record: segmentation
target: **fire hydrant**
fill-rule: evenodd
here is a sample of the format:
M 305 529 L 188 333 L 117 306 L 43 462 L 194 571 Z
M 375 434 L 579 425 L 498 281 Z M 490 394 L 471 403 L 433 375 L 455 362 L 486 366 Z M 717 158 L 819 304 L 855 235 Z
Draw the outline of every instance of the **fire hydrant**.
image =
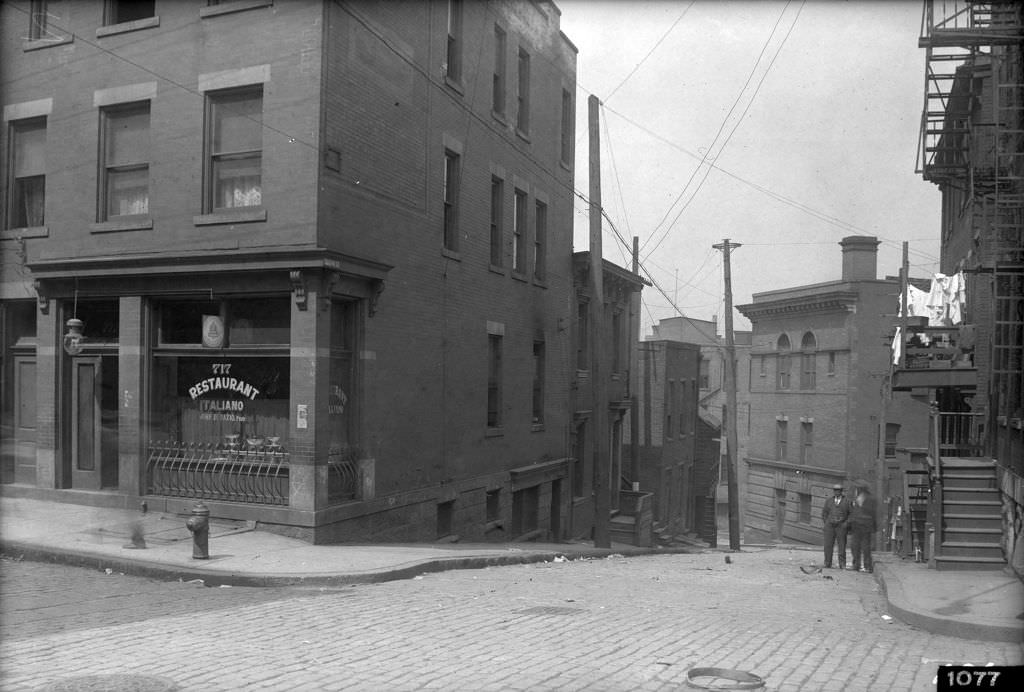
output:
M 192 509 L 192 516 L 187 520 L 186 525 L 188 529 L 192 534 L 193 540 L 193 559 L 209 559 L 209 553 L 208 549 L 209 539 L 209 519 L 210 511 L 208 507 L 201 502 L 197 502 Z

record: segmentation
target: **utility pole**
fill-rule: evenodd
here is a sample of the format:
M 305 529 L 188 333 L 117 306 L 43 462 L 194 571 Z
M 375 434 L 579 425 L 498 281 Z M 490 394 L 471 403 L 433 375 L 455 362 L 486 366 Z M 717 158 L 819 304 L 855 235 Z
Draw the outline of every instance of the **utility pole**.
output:
M 737 468 L 738 440 L 737 429 L 737 390 L 735 367 L 735 348 L 734 341 L 730 254 L 732 249 L 741 247 L 740 243 L 732 243 L 726 238 L 722 243 L 713 245 L 714 249 L 722 250 L 724 259 L 725 315 L 726 360 L 724 371 L 724 381 L 727 397 L 726 416 L 722 423 L 726 428 L 728 487 L 729 539 L 731 550 L 740 550 L 740 537 Z
M 638 345 L 640 338 L 640 292 L 634 292 L 631 297 L 632 322 L 631 326 L 630 347 L 631 358 L 629 382 L 631 403 L 630 427 L 631 478 L 634 491 L 639 491 L 640 474 L 639 451 L 639 403 L 638 399 L 639 389 L 639 349 Z M 635 275 L 639 275 L 639 236 L 634 236 L 632 240 L 632 270 Z
M 602 235 L 599 125 L 599 99 L 592 94 L 588 99 L 589 157 L 589 209 L 590 295 L 588 315 L 589 319 L 590 367 L 592 398 L 593 443 L 594 545 L 598 548 L 610 548 L 610 444 L 608 430 L 608 385 L 605 372 L 604 351 L 605 333 L 603 328 L 604 314 Z

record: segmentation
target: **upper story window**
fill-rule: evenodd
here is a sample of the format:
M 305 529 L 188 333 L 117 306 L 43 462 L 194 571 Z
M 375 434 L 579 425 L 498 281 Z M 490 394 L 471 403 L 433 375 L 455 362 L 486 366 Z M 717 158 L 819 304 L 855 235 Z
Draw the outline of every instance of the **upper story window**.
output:
M 105 18 L 106 25 L 118 24 L 155 17 L 155 0 L 107 0 Z
M 580 301 L 577 305 L 577 318 L 576 322 L 577 330 L 576 339 L 577 351 L 576 366 L 578 370 L 585 370 L 589 369 L 589 317 L 588 315 L 589 307 L 586 302 Z
M 709 362 L 706 358 L 701 358 L 699 364 L 699 388 L 703 390 L 709 389 L 710 380 L 709 375 Z
M 544 281 L 546 277 L 546 256 L 547 234 L 547 205 L 541 201 L 537 201 L 535 208 L 534 249 L 534 278 L 538 281 Z
M 501 267 L 503 263 L 503 254 L 502 250 L 503 236 L 504 196 L 504 181 L 496 176 L 492 176 L 491 183 L 490 258 L 490 264 L 495 267 Z
M 47 137 L 45 117 L 10 122 L 9 130 L 9 150 L 7 199 L 8 203 L 7 228 L 39 227 L 45 224 L 46 148 Z
M 534 371 L 532 391 L 532 423 L 538 425 L 544 423 L 545 358 L 545 342 L 536 340 L 533 344 L 533 359 Z
M 499 428 L 502 424 L 501 408 L 502 404 L 502 343 L 503 337 L 498 334 L 488 334 L 488 368 L 487 391 L 487 428 Z
M 611 316 L 610 333 L 611 345 L 611 370 L 614 374 L 623 370 L 622 344 L 624 337 L 622 312 L 615 310 Z
M 827 372 L 829 376 L 834 375 L 836 371 L 836 356 L 835 352 L 828 352 Z
M 789 389 L 791 384 L 790 377 L 791 367 L 790 342 L 787 335 L 784 334 L 779 337 L 777 344 L 777 389 Z
M 457 83 L 462 77 L 462 62 L 463 38 L 462 34 L 463 12 L 463 0 L 448 0 L 446 67 L 446 76 Z
M 801 361 L 800 388 L 806 390 L 813 390 L 816 386 L 816 341 L 814 336 L 810 331 L 803 335 L 801 346 Z
M 801 436 L 800 459 L 800 464 L 810 464 L 814 462 L 813 453 L 814 437 L 813 422 L 805 421 L 801 423 Z
M 569 166 L 573 165 L 574 133 L 575 115 L 573 105 L 573 100 L 571 92 L 563 88 L 562 93 L 561 120 L 561 148 L 561 162 Z
M 29 11 L 29 23 L 28 40 L 44 42 L 49 41 L 60 43 L 66 40 L 65 32 L 66 28 L 59 24 L 63 23 L 65 0 L 31 0 Z
M 516 272 L 524 272 L 526 259 L 527 205 L 528 200 L 526 192 L 516 189 L 514 193 L 513 224 L 512 269 Z
M 149 214 L 150 105 L 148 101 L 131 105 L 106 108 L 101 111 L 102 129 L 100 191 L 100 220 L 107 220 L 125 216 Z
M 450 150 L 445 150 L 444 166 L 443 191 L 444 216 L 443 221 L 443 241 L 445 250 L 458 251 L 458 231 L 457 227 L 460 177 L 460 155 Z
M 495 114 L 504 116 L 506 107 L 506 71 L 507 37 L 505 31 L 500 27 L 496 25 L 494 29 L 494 61 L 492 91 L 492 109 Z
M 207 122 L 206 199 L 204 205 L 207 211 L 220 211 L 246 207 L 262 207 L 262 121 L 263 99 L 262 85 L 207 93 Z
M 518 54 L 517 110 L 516 117 L 516 127 L 518 131 L 525 134 L 529 132 L 530 122 L 530 54 L 520 47 Z
M 776 429 L 776 460 L 785 461 L 788 457 L 788 421 L 784 420 L 777 420 Z

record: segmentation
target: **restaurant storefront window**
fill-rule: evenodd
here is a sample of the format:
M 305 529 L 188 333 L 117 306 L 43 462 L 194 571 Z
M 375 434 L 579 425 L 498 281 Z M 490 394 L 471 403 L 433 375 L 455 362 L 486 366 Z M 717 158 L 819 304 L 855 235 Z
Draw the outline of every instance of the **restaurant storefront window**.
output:
M 216 301 L 161 301 L 154 304 L 156 338 L 153 350 L 149 464 L 150 492 L 167 495 L 187 495 L 226 500 L 287 504 L 288 448 L 290 377 L 290 300 L 286 297 L 232 298 Z

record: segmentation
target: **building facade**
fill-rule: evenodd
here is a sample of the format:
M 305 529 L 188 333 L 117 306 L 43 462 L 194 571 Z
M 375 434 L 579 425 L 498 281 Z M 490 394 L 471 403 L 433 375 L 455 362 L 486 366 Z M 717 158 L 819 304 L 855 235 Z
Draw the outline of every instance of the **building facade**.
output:
M 699 414 L 701 422 L 698 426 L 695 483 L 694 493 L 698 503 L 705 506 L 697 511 L 706 519 L 698 524 L 705 539 L 710 539 L 715 529 L 710 523 L 726 529 L 728 522 L 728 500 L 727 471 L 720 462 L 723 452 L 721 441 L 723 409 L 727 402 L 725 387 L 725 338 L 718 335 L 717 316 L 709 321 L 680 316 L 661 320 L 652 327 L 652 334 L 647 339 L 666 339 L 700 345 L 700 360 L 698 381 L 699 393 Z M 745 456 L 750 416 L 749 392 L 745 384 L 750 364 L 751 331 L 734 330 L 735 369 L 737 381 L 737 460 Z M 745 480 L 742 476 L 737 480 L 739 496 L 743 497 Z M 717 519 L 711 518 L 710 513 L 716 514 Z
M 216 517 L 254 520 L 265 528 L 319 543 L 352 540 L 514 539 L 522 535 L 561 537 L 568 515 L 571 337 L 573 138 L 576 50 L 559 28 L 560 10 L 551 2 L 495 3 L 254 2 L 95 2 L 13 2 L 0 5 L 4 215 L 1 235 L 3 492 L 70 502 L 184 512 L 201 499 Z
M 886 339 L 891 335 L 899 299 L 899 281 L 877 278 L 877 239 L 855 235 L 843 239 L 841 280 L 754 294 L 752 302 L 736 308 L 752 322 L 753 336 L 747 380 L 751 409 L 748 448 L 739 475 L 746 476 L 745 537 L 817 543 L 822 541 L 821 507 L 836 482 L 850 487 L 857 479 L 869 482 L 880 499 L 886 498 L 885 475 L 886 439 L 894 446 L 925 446 L 928 397 L 901 393 L 889 399 L 888 391 L 891 351 Z
M 969 366 L 925 374 L 901 362 L 895 376 L 908 384 L 932 389 L 938 402 L 925 471 L 933 504 L 928 514 L 934 532 L 931 559 L 939 568 L 1002 568 L 1008 560 L 1018 574 L 1024 574 L 1024 543 L 1020 534 L 1024 513 L 1024 197 L 1024 165 L 1019 154 L 1024 146 L 1024 50 L 1024 16 L 1018 2 L 977 3 L 961 1 L 949 3 L 925 2 L 920 41 L 926 57 L 925 107 L 920 134 L 918 172 L 942 193 L 940 272 L 964 277 L 965 298 L 961 328 L 949 330 L 945 341 L 970 357 Z M 970 476 L 986 476 L 986 480 L 954 478 L 944 483 L 946 467 L 969 467 Z M 973 499 L 968 511 L 957 505 Z M 982 485 L 968 493 L 966 484 Z M 964 515 L 972 515 L 971 524 L 964 525 Z M 982 523 L 972 520 L 979 515 L 986 515 Z

